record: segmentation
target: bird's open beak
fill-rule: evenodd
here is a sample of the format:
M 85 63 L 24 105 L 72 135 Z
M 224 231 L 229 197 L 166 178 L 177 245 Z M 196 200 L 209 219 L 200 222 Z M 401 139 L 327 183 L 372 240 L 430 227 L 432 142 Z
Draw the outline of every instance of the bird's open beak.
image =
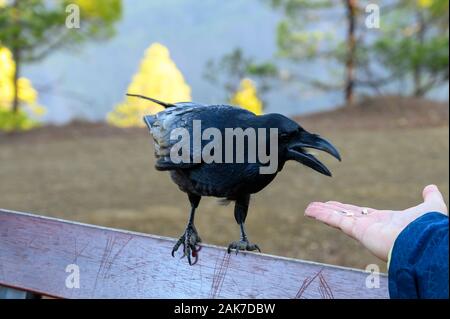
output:
M 328 168 L 316 158 L 304 149 L 309 148 L 320 150 L 328 153 L 340 161 L 341 161 L 340 155 L 336 148 L 329 142 L 317 135 L 313 134 L 304 131 L 300 133 L 299 138 L 291 142 L 288 148 L 288 158 L 299 162 L 325 175 L 330 176 L 332 175 Z

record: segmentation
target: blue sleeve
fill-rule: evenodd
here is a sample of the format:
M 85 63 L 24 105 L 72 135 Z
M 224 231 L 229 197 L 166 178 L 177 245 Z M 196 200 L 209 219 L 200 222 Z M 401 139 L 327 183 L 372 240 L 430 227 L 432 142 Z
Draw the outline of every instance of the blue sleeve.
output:
M 432 212 L 424 215 L 418 218 L 406 227 L 400 234 L 396 240 L 392 250 L 389 268 L 389 292 L 391 298 L 449 298 L 449 226 L 448 217 L 440 213 Z

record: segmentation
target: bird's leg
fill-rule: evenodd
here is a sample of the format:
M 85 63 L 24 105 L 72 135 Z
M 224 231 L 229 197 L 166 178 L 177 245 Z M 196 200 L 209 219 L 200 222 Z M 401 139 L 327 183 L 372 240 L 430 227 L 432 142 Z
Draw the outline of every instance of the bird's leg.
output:
M 252 243 L 248 241 L 247 234 L 246 234 L 244 225 L 247 214 L 250 197 L 250 195 L 246 195 L 236 200 L 235 208 L 234 212 L 236 221 L 240 226 L 240 232 L 241 236 L 239 241 L 235 241 L 229 244 L 228 249 L 228 253 L 230 253 L 232 249 L 236 249 L 236 254 L 241 250 L 253 251 L 256 250 L 261 251 L 258 245 Z
M 236 250 L 236 254 L 241 250 L 253 251 L 258 250 L 256 251 L 262 252 L 261 251 L 258 245 L 250 242 L 249 241 L 246 234 L 244 224 L 243 222 L 238 225 L 240 225 L 240 229 L 241 235 L 240 241 L 235 241 L 231 243 L 228 247 L 228 253 L 230 253 L 232 248 Z
M 201 197 L 193 194 L 189 194 L 189 198 L 191 205 L 191 210 L 189 220 L 185 231 L 183 235 L 179 239 L 172 249 L 172 257 L 178 249 L 181 244 L 183 244 L 183 257 L 186 256 L 190 265 L 192 265 L 191 254 L 195 257 L 197 250 L 196 245 L 202 241 L 198 234 L 194 224 L 195 211 L 200 201 Z

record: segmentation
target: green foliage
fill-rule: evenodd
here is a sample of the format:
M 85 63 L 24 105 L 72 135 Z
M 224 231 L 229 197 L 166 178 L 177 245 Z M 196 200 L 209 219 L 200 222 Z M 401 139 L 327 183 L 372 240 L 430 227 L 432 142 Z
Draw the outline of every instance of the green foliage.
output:
M 328 0 L 271 0 L 272 7 L 283 9 L 286 14 L 290 14 L 295 15 L 299 13 L 297 12 L 301 10 L 316 9 L 321 9 L 328 8 L 334 5 L 336 1 Z
M 327 32 L 318 30 L 314 31 L 305 31 L 305 25 L 299 25 L 288 20 L 285 20 L 280 22 L 277 28 L 277 36 L 278 54 L 280 57 L 289 59 L 295 61 L 300 61 L 306 59 L 314 59 L 320 57 L 329 57 L 334 53 L 331 51 L 323 51 L 324 45 L 332 43 L 335 38 L 334 31 L 329 31 Z
M 95 1 L 87 0 L 61 0 L 55 1 L 33 0 L 15 0 L 7 1 L 5 6 L 0 9 L 0 44 L 12 50 L 19 48 L 22 54 L 21 58 L 24 62 L 39 60 L 57 48 L 72 46 L 91 38 L 100 39 L 107 38 L 114 34 L 113 24 L 121 18 L 121 0 L 99 0 Z M 70 4 L 77 4 L 80 9 L 80 28 L 68 29 L 65 24 L 68 14 L 65 7 Z
M 64 5 L 74 3 L 79 5 L 81 18 L 82 20 L 80 28 L 82 32 L 78 34 L 78 40 L 84 40 L 88 38 L 105 39 L 113 36 L 115 32 L 114 25 L 121 18 L 122 12 L 122 4 L 121 0 L 94 0 L 96 1 L 88 0 L 64 0 Z
M 390 90 L 389 85 L 397 81 L 406 81 L 412 89 L 407 94 L 424 95 L 432 88 L 448 81 L 448 47 L 449 43 L 448 22 L 448 0 L 409 0 L 379 1 L 381 17 L 381 28 L 377 30 L 368 30 L 365 25 L 365 7 L 370 1 L 354 1 L 358 5 L 355 15 L 355 48 L 353 52 L 355 73 L 354 85 L 358 88 L 381 90 Z M 344 37 L 347 27 L 344 6 L 347 1 L 281 0 L 269 0 L 272 7 L 282 12 L 284 16 L 277 28 L 278 57 L 297 63 L 322 60 L 336 62 L 344 68 L 349 53 L 348 40 Z M 311 85 L 318 88 L 333 89 L 341 88 L 344 83 L 341 79 L 332 77 L 337 70 L 330 70 L 327 76 L 327 82 L 319 81 L 300 74 L 295 77 L 303 84 Z
M 448 81 L 449 54 L 448 5 L 448 0 L 429 0 L 414 2 L 399 2 L 399 6 L 384 18 L 383 27 L 380 34 L 367 49 L 370 60 L 380 63 L 385 69 L 389 70 L 389 76 L 391 80 L 413 80 L 412 94 L 422 96 L 434 87 L 441 85 Z
M 14 69 L 11 75 L 7 75 L 8 79 L 4 80 L 9 86 L 0 91 L 7 95 L 0 116 L 0 128 L 7 130 L 32 128 L 36 125 L 35 121 L 28 118 L 28 114 L 19 108 L 21 104 L 20 97 L 20 76 L 21 64 L 34 62 L 44 58 L 49 54 L 60 48 L 74 48 L 81 43 L 90 39 L 106 39 L 114 34 L 114 23 L 120 19 L 122 7 L 121 0 L 57 0 L 53 1 L 39 0 L 0 0 L 0 48 L 8 49 L 14 62 Z M 77 5 L 79 10 L 80 28 L 68 28 L 66 22 L 72 13 L 67 5 Z M 6 76 L 6 71 L 0 69 L 1 75 Z
M 281 20 L 277 28 L 277 41 L 280 57 L 287 58 L 296 61 L 307 59 L 313 59 L 319 57 L 330 57 L 333 53 L 334 43 L 336 37 L 334 28 L 324 28 L 322 20 L 333 16 L 330 12 L 340 4 L 335 1 L 320 0 L 316 1 L 308 0 L 272 0 L 271 3 L 274 8 L 284 12 L 284 19 Z
M 272 63 L 266 62 L 258 64 L 252 63 L 248 64 L 246 69 L 249 75 L 262 76 L 274 76 L 277 74 L 278 70 L 276 66 Z
M 400 72 L 404 71 L 409 72 L 415 68 L 419 67 L 432 73 L 443 71 L 448 68 L 449 62 L 448 49 L 449 45 L 449 41 L 448 37 L 438 37 L 432 38 L 423 43 L 418 42 L 411 38 L 395 39 L 387 37 L 382 37 L 374 44 L 373 48 L 384 64 L 395 72 Z
M 17 112 L 13 112 L 4 108 L 0 108 L 0 131 L 10 132 L 20 130 L 18 131 L 23 131 L 28 130 L 35 127 L 39 125 L 37 121 L 33 120 L 25 111 L 21 110 Z
M 207 80 L 216 85 L 224 88 L 228 99 L 232 98 L 236 92 L 240 90 L 241 81 L 247 78 L 251 78 L 256 81 L 258 91 L 260 95 L 263 95 L 271 89 L 271 80 L 277 77 L 279 71 L 277 67 L 274 63 L 269 61 L 263 62 L 255 62 L 253 58 L 246 57 L 240 48 L 235 48 L 234 50 L 227 54 L 217 61 L 211 60 L 207 62 L 204 76 Z

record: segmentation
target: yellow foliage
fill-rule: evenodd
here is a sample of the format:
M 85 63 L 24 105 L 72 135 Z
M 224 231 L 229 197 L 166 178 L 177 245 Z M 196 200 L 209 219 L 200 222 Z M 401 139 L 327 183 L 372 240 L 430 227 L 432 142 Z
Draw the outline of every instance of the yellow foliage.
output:
M 189 101 L 191 100 L 191 92 L 190 87 L 186 84 L 182 74 L 170 57 L 169 50 L 164 46 L 158 43 L 153 43 L 146 51 L 137 74 L 135 74 L 128 88 L 128 93 L 145 95 L 154 98 L 170 103 Z M 107 120 L 110 124 L 121 127 L 144 126 L 142 118 L 144 115 L 155 114 L 163 110 L 163 107 L 150 101 L 130 97 L 126 97 L 125 101 L 116 106 L 114 110 L 107 115 Z
M 77 4 L 80 8 L 81 16 L 87 18 L 99 18 L 103 20 L 112 20 L 116 19 L 120 16 L 121 0 L 72 0 L 73 3 Z
M 7 47 L 0 47 L 0 109 L 5 110 L 11 110 L 14 96 L 14 83 L 13 79 L 16 66 L 11 52 Z M 27 106 L 30 113 L 34 115 L 39 116 L 45 113 L 45 108 L 37 104 L 38 95 L 31 83 L 27 78 L 22 77 L 18 79 L 18 96 L 19 102 L 23 103 Z
M 418 0 L 418 5 L 423 8 L 428 8 L 433 4 L 433 0 Z
M 245 78 L 240 82 L 240 86 L 237 92 L 233 96 L 230 101 L 231 104 L 239 106 L 248 110 L 258 115 L 262 114 L 263 105 L 261 101 L 258 97 L 256 87 L 250 79 Z
M 75 0 L 74 2 L 80 7 L 83 12 L 84 13 L 89 15 L 90 16 L 94 16 L 98 10 L 97 11 L 97 6 L 96 1 L 88 0 Z

